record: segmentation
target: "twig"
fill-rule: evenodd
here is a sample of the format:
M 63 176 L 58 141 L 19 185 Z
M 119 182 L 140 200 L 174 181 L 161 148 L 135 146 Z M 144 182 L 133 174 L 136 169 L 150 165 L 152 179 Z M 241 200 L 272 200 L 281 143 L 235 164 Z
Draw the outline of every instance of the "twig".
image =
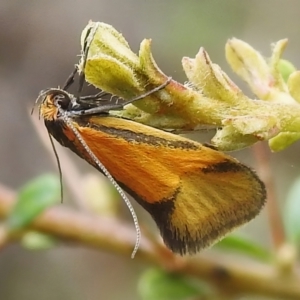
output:
M 274 245 L 277 250 L 284 244 L 285 240 L 285 236 L 283 224 L 276 197 L 275 187 L 274 185 L 272 172 L 270 164 L 270 152 L 267 148 L 263 143 L 257 143 L 253 148 L 254 155 L 257 162 L 257 169 L 261 179 L 265 183 L 267 192 L 267 208 L 272 239 Z
M 196 259 L 179 257 L 172 254 L 161 256 L 160 251 L 156 251 L 156 247 L 149 240 L 142 238 L 140 249 L 137 254 L 137 258 L 145 262 L 183 274 L 194 276 L 211 283 L 225 293 L 230 293 L 236 295 L 258 295 L 274 297 L 281 297 L 285 299 L 300 299 L 300 274 L 298 273 L 288 277 L 284 277 L 277 273 L 276 268 L 271 266 L 259 264 L 246 264 L 240 265 L 234 264 L 232 260 L 225 261 L 216 255 L 208 255 L 202 254 L 196 257 Z M 65 241 L 73 241 L 87 246 L 109 251 L 119 254 L 126 255 L 129 259 L 135 240 L 135 234 L 134 229 L 116 219 L 102 218 L 88 215 L 87 213 L 77 212 L 61 207 L 53 207 L 40 215 L 32 224 L 30 228 L 31 229 L 53 235 Z M 0 218 L 5 218 L 9 213 L 14 203 L 13 193 L 9 193 L 8 190 L 0 186 Z

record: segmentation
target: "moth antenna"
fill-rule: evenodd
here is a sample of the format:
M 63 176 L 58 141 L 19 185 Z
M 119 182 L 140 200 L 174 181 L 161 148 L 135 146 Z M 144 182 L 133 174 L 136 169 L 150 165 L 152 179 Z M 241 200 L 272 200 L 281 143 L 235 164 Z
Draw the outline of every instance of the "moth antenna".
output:
M 112 184 L 126 204 L 132 216 L 136 232 L 136 241 L 133 252 L 132 251 L 131 258 L 134 258 L 137 251 L 139 247 L 141 238 L 141 233 L 139 224 L 137 216 L 133 207 L 130 201 L 122 189 L 107 169 L 100 161 L 93 152 L 90 148 L 85 142 L 81 135 L 76 128 L 75 128 L 66 114 L 66 112 L 60 107 L 58 103 L 56 103 L 56 104 L 61 115 L 64 121 L 73 132 L 76 137 L 81 144 L 89 155 L 104 174 Z
M 60 186 L 61 202 L 62 204 L 63 202 L 63 182 L 62 171 L 60 162 L 58 154 L 56 150 L 55 144 L 54 144 L 52 136 L 48 133 L 48 134 L 51 144 L 53 151 L 54 152 L 57 163 L 59 174 Z
M 49 90 L 42 90 L 39 94 L 35 101 L 33 106 L 31 110 L 31 115 L 33 114 L 34 110 L 38 103 L 42 101 L 42 99 L 41 101 L 42 97 L 46 95 L 48 91 Z

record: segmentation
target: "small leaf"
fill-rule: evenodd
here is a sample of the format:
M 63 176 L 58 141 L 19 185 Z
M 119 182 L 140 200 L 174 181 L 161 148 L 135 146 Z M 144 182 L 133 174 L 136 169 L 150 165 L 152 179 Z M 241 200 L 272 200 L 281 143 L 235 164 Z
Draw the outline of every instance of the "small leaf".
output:
M 120 208 L 119 194 L 115 190 L 112 185 L 108 184 L 106 180 L 102 178 L 95 174 L 88 174 L 83 176 L 81 182 L 82 188 L 84 192 L 86 200 L 86 204 L 90 210 L 100 215 L 114 216 L 118 215 Z
M 161 270 L 157 269 L 149 269 L 141 276 L 138 287 L 138 291 L 140 295 L 142 300 L 178 300 L 189 299 L 196 296 L 203 295 L 204 291 L 203 292 L 204 287 L 197 286 L 193 283 L 188 281 L 188 279 L 180 275 L 167 273 Z
M 299 103 L 300 103 L 300 71 L 296 71 L 292 73 L 291 73 L 288 78 L 287 81 L 289 91 L 292 97 Z
M 298 180 L 295 180 L 290 189 L 288 194 L 287 199 L 284 210 L 283 218 L 285 226 L 286 233 L 288 241 L 294 244 L 300 244 L 300 178 L 296 179 Z
M 285 82 L 287 82 L 289 77 L 292 73 L 296 71 L 296 69 L 292 63 L 284 59 L 280 59 L 278 62 L 278 67 L 279 71 Z
M 43 211 L 47 208 L 59 202 L 60 200 L 60 183 L 57 177 L 53 175 L 48 174 L 39 177 L 31 181 L 24 186 L 20 191 L 17 198 L 17 201 L 7 221 L 7 228 L 12 231 L 21 229 L 28 225 Z
M 257 244 L 252 241 L 240 236 L 234 235 L 229 235 L 223 239 L 217 244 L 214 246 L 222 249 L 226 249 L 238 252 L 257 259 L 264 261 L 269 261 L 272 257 L 272 255 L 268 250 Z
M 270 139 L 269 141 L 269 145 L 270 149 L 274 152 L 282 151 L 283 150 L 300 139 L 300 132 L 295 132 L 289 131 L 291 132 L 281 132 L 276 136 Z
M 234 72 L 238 74 L 243 80 L 247 82 L 250 87 L 255 95 L 257 95 L 261 99 L 266 99 L 270 92 L 270 80 L 272 77 L 270 73 L 270 69 L 266 61 L 262 55 L 250 45 L 243 41 L 235 38 L 231 38 L 233 39 L 228 40 L 225 48 L 226 54 L 226 58 Z
M 53 248 L 56 244 L 56 240 L 51 236 L 41 233 L 34 231 L 29 231 L 29 232 L 25 234 L 22 238 L 21 243 L 24 248 L 32 250 L 44 250 Z

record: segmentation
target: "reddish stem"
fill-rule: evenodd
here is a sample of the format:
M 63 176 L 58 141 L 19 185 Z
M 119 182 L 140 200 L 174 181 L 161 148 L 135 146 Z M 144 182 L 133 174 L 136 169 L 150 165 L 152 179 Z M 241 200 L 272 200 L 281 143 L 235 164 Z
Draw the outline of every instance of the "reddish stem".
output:
M 281 215 L 279 210 L 278 203 L 276 197 L 275 187 L 271 168 L 270 157 L 270 151 L 265 144 L 261 143 L 257 143 L 253 148 L 253 152 L 257 163 L 257 167 L 258 173 L 260 177 L 265 184 L 267 192 L 267 210 L 268 214 L 271 233 L 273 243 L 276 249 L 278 249 L 284 244 L 285 240 L 285 234 Z

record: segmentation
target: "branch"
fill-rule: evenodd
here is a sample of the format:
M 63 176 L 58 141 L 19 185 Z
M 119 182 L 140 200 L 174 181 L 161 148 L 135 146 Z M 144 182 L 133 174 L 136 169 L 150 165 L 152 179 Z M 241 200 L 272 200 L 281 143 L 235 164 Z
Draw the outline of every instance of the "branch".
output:
M 209 282 L 218 288 L 223 292 L 229 292 L 235 295 L 257 295 L 277 297 L 281 297 L 285 299 L 300 299 L 300 274 L 293 274 L 290 276 L 281 276 L 274 267 L 266 265 L 258 264 L 253 265 L 253 263 L 240 265 L 236 264 L 231 260 L 226 261 L 217 255 L 202 254 L 194 258 L 176 256 L 167 250 L 156 245 L 150 239 L 146 239 L 144 234 L 141 245 L 136 257 L 141 261 L 167 269 L 171 271 L 196 277 Z M 135 242 L 135 232 L 132 227 L 112 218 L 97 217 L 83 212 L 79 212 L 61 207 L 53 207 L 40 215 L 32 224 L 28 230 L 34 230 L 52 235 L 65 241 L 70 241 L 83 245 L 123 255 L 129 258 Z M 15 202 L 15 194 L 7 188 L 0 186 L 0 218 L 5 219 L 9 214 Z

